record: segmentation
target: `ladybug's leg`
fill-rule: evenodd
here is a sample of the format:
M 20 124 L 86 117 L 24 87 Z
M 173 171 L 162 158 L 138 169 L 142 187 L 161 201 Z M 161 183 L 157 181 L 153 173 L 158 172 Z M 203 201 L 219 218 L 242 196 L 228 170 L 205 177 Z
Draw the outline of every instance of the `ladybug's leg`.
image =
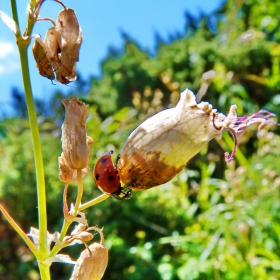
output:
M 116 166 L 117 168 L 118 160 L 119 162 L 121 155 L 120 157 L 120 152 L 117 156 L 116 162 Z
M 122 186 L 120 185 L 119 189 L 116 191 L 112 193 L 111 194 L 112 197 L 119 200 L 123 200 L 130 199 L 132 195 L 131 192 L 132 192 L 131 189 L 127 188 L 120 187 Z

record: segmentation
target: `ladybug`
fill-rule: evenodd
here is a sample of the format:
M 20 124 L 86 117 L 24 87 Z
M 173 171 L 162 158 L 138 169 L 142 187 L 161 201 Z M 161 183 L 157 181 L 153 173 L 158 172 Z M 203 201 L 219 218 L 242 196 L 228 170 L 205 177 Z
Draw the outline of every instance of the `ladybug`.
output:
M 119 176 L 117 171 L 112 160 L 111 154 L 113 154 L 113 150 L 108 152 L 104 153 L 98 160 L 95 165 L 93 173 L 95 183 L 102 192 L 108 194 L 117 199 L 123 200 L 124 199 L 129 199 L 131 196 L 131 190 L 127 188 L 123 188 L 121 185 Z

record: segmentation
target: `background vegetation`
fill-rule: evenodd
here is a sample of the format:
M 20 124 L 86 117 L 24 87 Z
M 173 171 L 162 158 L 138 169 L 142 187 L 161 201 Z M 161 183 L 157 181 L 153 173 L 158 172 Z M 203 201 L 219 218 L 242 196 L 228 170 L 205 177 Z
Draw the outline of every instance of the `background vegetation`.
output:
M 144 192 L 135 192 L 131 200 L 122 202 L 110 199 L 86 211 L 89 222 L 104 228 L 106 244 L 109 248 L 109 265 L 103 279 L 155 279 L 169 280 L 188 279 L 260 279 L 264 280 L 280 279 L 280 145 L 279 128 L 263 129 L 257 133 L 255 128 L 244 133 L 239 139 L 240 145 L 234 161 L 228 164 L 224 162 L 223 152 L 232 149 L 232 139 L 225 133 L 221 140 L 213 141 L 197 156 L 189 162 L 185 170 L 165 185 Z M 77 95 L 90 105 L 90 114 L 87 124 L 88 133 L 95 141 L 92 150 L 91 168 L 103 152 L 113 149 L 116 156 L 130 132 L 145 118 L 166 107 L 173 106 L 177 103 L 180 91 L 187 87 L 197 93 L 206 92 L 204 98 L 225 114 L 231 104 L 238 104 L 238 115 L 248 115 L 264 107 L 280 116 L 280 31 L 279 18 L 280 2 L 269 0 L 243 1 L 227 0 L 219 11 L 195 18 L 187 13 L 185 34 L 165 42 L 158 38 L 158 46 L 154 57 L 142 49 L 128 37 L 124 35 L 125 47 L 121 50 L 112 49 L 102 64 L 103 76 L 80 82 L 78 89 L 71 89 L 67 96 Z M 25 106 L 17 89 L 13 89 L 14 107 L 18 115 L 2 120 L 0 126 L 0 167 L 0 200 L 27 233 L 31 225 L 36 227 L 37 216 L 33 156 Z M 62 222 L 62 197 L 63 185 L 58 178 L 57 158 L 61 153 L 60 130 L 64 113 L 60 101 L 63 94 L 55 92 L 50 105 L 37 100 L 46 175 L 48 210 L 48 227 L 51 232 L 60 230 Z M 0 279 L 39 279 L 34 259 L 19 237 L 1 215 L 0 220 Z M 53 279 L 61 280 L 68 279 L 73 266 L 54 264 L 52 270 Z M 84 202 L 100 194 L 89 174 L 85 184 Z M 73 258 L 77 258 L 82 248 L 75 247 L 67 249 Z M 69 191 L 69 202 L 74 194 L 76 190 L 73 186 Z M 81 90 L 90 87 L 90 92 Z

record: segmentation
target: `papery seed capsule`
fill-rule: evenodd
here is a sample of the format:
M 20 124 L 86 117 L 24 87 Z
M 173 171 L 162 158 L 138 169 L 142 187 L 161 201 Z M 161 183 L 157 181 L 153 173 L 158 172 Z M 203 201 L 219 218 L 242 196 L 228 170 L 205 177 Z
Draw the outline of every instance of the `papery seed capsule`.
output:
M 65 107 L 65 118 L 64 122 L 62 126 L 62 138 L 61 136 L 63 153 L 69 165 L 73 169 L 82 169 L 87 167 L 90 156 L 90 149 L 89 145 L 93 144 L 93 140 L 86 134 L 86 128 L 85 124 L 88 116 L 87 109 L 88 106 L 84 103 L 78 100 L 76 97 L 73 97 L 69 99 L 63 99 L 62 102 Z
M 165 110 L 158 113 L 145 121 L 141 124 L 132 132 L 123 146 L 117 166 L 118 175 L 122 184 L 128 188 L 142 190 L 151 188 L 165 183 L 169 181 L 184 168 L 188 161 L 199 152 L 209 141 L 222 133 L 224 129 L 228 129 L 231 133 L 235 141 L 235 146 L 231 154 L 225 153 L 225 159 L 228 163 L 233 158 L 237 145 L 236 134 L 244 131 L 249 124 L 257 123 L 261 126 L 271 124 L 278 124 L 269 120 L 274 115 L 268 111 L 262 110 L 248 117 L 237 117 L 236 111 L 236 105 L 232 105 L 227 116 L 212 108 L 211 104 L 207 102 L 197 103 L 194 95 L 188 88 L 181 93 L 180 100 L 175 108 Z
M 99 280 L 102 278 L 107 266 L 108 262 L 108 250 L 104 245 L 97 243 L 93 243 L 86 249 L 82 252 L 74 268 L 71 279 L 69 280 Z
M 188 161 L 196 154 L 213 138 L 222 133 L 213 126 L 213 114 L 217 114 L 215 109 L 212 109 L 212 105 L 206 102 L 196 103 L 195 96 L 190 90 L 186 89 L 181 95 L 180 101 L 175 108 L 167 109 L 158 113 L 145 121 L 136 128 L 130 135 L 125 143 L 121 152 L 117 167 L 118 174 L 122 183 L 127 187 L 133 189 L 148 189 L 165 183 L 169 181 L 184 168 Z

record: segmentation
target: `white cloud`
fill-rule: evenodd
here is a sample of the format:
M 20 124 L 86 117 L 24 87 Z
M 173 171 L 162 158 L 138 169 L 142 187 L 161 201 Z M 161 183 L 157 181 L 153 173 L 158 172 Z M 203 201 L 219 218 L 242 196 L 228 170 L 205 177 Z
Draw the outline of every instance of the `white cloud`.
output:
M 9 74 L 19 69 L 20 65 L 18 51 L 16 46 L 14 42 L 0 40 L 0 75 L 2 76 L 6 74 Z

